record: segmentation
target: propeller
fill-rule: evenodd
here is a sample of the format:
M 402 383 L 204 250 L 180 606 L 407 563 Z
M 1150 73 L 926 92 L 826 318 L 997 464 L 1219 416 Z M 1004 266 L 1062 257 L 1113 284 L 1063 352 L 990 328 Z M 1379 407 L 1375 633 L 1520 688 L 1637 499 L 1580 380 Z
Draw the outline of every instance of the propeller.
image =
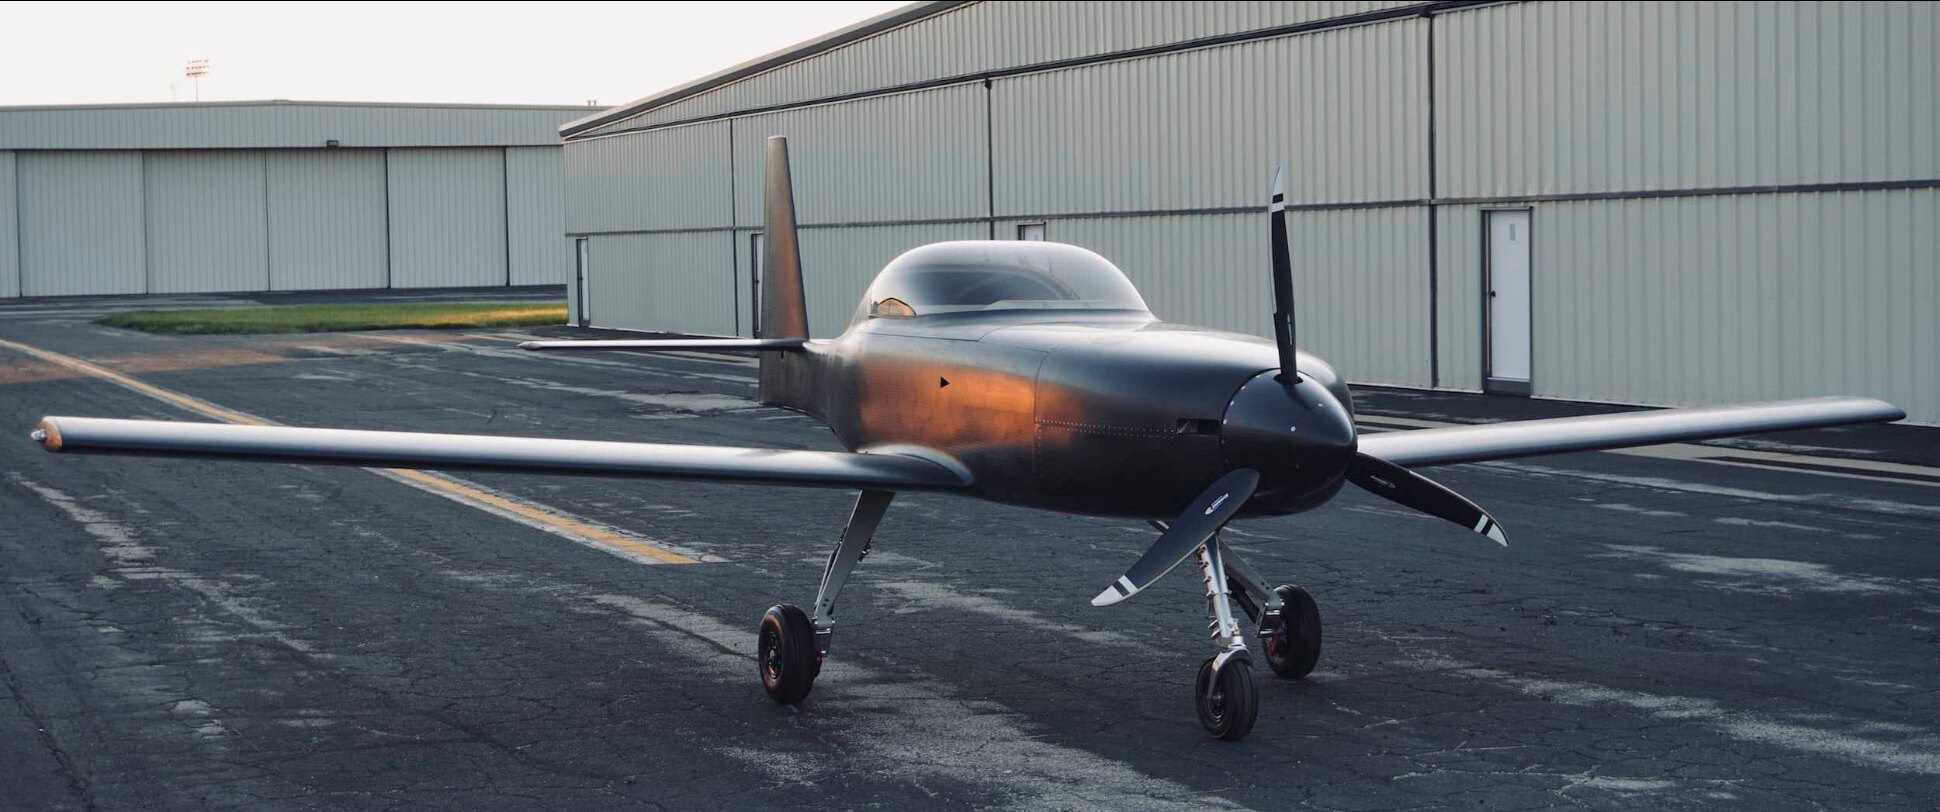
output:
M 1168 526 L 1156 542 L 1115 582 L 1092 600 L 1093 606 L 1105 606 L 1117 603 L 1146 588 L 1193 554 L 1236 514 L 1257 488 L 1260 478 L 1258 472 L 1251 469 L 1238 469 L 1225 474 L 1202 491 Z
M 1229 403 L 1220 429 L 1228 463 L 1242 465 L 1210 484 L 1172 522 L 1162 526 L 1162 534 L 1125 574 L 1091 600 L 1094 607 L 1116 604 L 1145 589 L 1196 552 L 1250 500 L 1261 484 L 1261 468 L 1276 472 L 1276 488 L 1293 487 L 1324 501 L 1343 479 L 1394 502 L 1460 525 L 1507 547 L 1506 536 L 1492 515 L 1461 495 L 1421 475 L 1379 457 L 1360 452 L 1345 391 L 1331 389 L 1324 374 L 1300 375 L 1295 340 L 1294 302 L 1283 169 L 1276 171 L 1269 213 L 1275 311 L 1272 319 L 1280 368 L 1270 380 L 1263 374 L 1242 386 Z M 1297 463 L 1287 472 L 1288 461 Z
M 1346 475 L 1349 481 L 1368 491 L 1397 503 L 1468 528 L 1506 547 L 1506 536 L 1492 515 L 1456 492 L 1426 477 L 1395 464 L 1364 453 L 1357 453 L 1348 467 Z

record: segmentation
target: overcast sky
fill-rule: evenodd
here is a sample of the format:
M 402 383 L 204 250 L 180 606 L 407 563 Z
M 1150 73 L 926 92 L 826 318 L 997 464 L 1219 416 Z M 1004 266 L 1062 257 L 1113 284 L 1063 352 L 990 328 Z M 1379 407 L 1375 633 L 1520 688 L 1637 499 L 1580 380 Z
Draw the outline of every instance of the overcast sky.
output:
M 212 68 L 199 87 L 202 100 L 285 99 L 478 103 L 620 104 L 896 8 L 902 2 L 358 3 L 84 3 L 0 2 L 0 105 L 188 101 L 196 91 L 183 74 L 188 58 L 208 58 Z

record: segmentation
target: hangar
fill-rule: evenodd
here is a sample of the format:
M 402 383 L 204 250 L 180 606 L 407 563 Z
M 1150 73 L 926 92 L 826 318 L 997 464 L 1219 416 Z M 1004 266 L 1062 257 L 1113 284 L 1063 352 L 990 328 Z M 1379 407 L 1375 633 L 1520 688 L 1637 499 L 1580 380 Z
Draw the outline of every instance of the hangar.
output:
M 1122 265 L 1161 318 L 1269 335 L 1263 203 L 1274 166 L 1287 165 L 1303 344 L 1361 383 L 1641 404 L 1690 405 L 1842 393 L 1876 396 L 1905 406 L 1914 422 L 1940 423 L 1940 27 L 1936 3 L 1215 2 L 1037 3 L 922 2 L 563 126 L 574 320 L 594 326 L 701 334 L 753 335 L 763 138 L 791 136 L 812 335 L 837 335 L 873 273 L 903 249 L 943 239 L 1051 239 L 1090 247 Z
M 568 271 L 557 125 L 586 113 L 588 108 L 265 101 L 0 108 L 0 297 L 560 284 Z

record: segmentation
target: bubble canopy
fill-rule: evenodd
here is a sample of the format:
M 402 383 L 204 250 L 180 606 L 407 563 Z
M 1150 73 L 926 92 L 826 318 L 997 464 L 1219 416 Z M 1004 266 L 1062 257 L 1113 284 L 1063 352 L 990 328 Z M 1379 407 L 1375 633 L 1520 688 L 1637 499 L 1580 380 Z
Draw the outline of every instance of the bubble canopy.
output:
M 876 318 L 909 318 L 948 313 L 1009 310 L 1148 310 L 1138 291 L 1117 267 L 1097 253 L 1072 245 L 1042 241 L 959 241 L 930 244 L 913 249 L 892 260 L 877 276 L 862 300 L 854 321 Z

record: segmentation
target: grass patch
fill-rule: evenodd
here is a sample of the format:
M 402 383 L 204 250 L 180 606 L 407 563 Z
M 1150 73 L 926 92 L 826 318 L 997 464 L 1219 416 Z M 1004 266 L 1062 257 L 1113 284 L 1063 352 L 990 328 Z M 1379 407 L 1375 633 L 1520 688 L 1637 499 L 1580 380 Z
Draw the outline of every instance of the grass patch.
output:
M 97 324 L 164 334 L 225 334 L 288 333 L 427 328 L 467 328 L 560 325 L 566 322 L 567 309 L 564 304 L 524 303 L 400 303 L 396 304 L 304 305 L 268 307 L 137 311 L 108 314 L 96 319 Z

